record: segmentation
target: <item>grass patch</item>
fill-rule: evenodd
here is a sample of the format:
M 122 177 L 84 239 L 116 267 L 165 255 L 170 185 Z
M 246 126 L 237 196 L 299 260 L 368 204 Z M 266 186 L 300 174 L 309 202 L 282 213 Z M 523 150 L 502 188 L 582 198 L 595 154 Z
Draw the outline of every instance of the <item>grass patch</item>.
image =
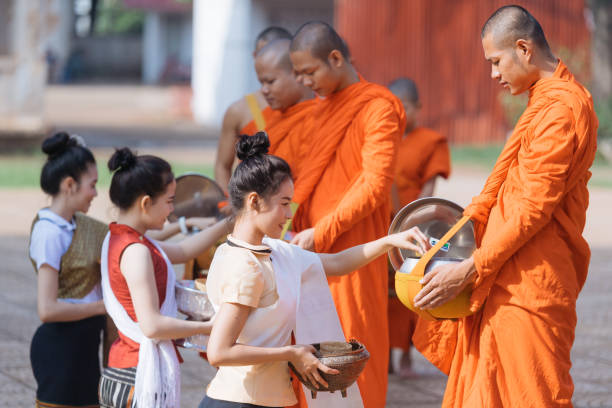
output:
M 494 165 L 503 148 L 503 144 L 491 144 L 487 145 L 469 145 L 451 146 L 451 159 L 453 165 L 462 165 L 473 166 L 481 168 L 491 169 Z
M 0 156 L 0 187 L 9 188 L 24 188 L 39 187 L 40 173 L 46 158 L 42 153 L 35 153 L 37 154 L 12 156 Z
M 481 146 L 471 145 L 451 146 L 451 159 L 453 165 L 475 167 L 483 170 L 490 171 L 493 167 L 497 159 L 503 148 L 502 144 L 494 144 Z M 589 182 L 589 187 L 608 188 L 612 188 L 612 163 L 606 162 L 602 155 L 597 154 L 591 169 L 592 176 Z
M 30 155 L 6 156 L 0 156 L 0 188 L 39 188 L 40 176 L 41 169 L 45 162 L 46 156 L 41 153 L 35 153 Z M 189 172 L 197 172 L 212 178 L 213 176 L 213 166 L 209 164 L 196 164 L 173 161 L 169 161 L 176 176 Z M 99 187 L 107 187 L 110 185 L 111 175 L 106 166 L 106 159 L 97 161 L 99 179 L 98 184 Z
M 47 156 L 37 152 L 30 154 L 22 154 L 7 156 L 0 156 L 0 188 L 39 188 L 40 172 Z M 503 147 L 500 143 L 493 145 L 473 146 L 467 145 L 451 147 L 452 166 L 464 166 L 473 167 L 488 172 L 492 169 Z M 606 162 L 601 155 L 597 155 L 591 171 L 593 175 L 589 183 L 589 187 L 612 188 L 612 164 Z M 200 164 L 171 159 L 170 163 L 176 176 L 189 172 L 196 172 L 213 178 L 213 165 L 209 163 Z M 96 155 L 98 160 L 99 187 L 109 187 L 111 176 L 106 167 L 106 162 L 109 158 L 104 155 Z

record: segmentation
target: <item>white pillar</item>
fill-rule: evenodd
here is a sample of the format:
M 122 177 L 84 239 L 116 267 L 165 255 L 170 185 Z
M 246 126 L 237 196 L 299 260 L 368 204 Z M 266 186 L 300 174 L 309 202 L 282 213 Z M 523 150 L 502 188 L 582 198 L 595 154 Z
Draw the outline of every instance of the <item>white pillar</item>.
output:
M 31 133 L 39 132 L 44 127 L 42 118 L 44 94 L 46 79 L 46 65 L 44 57 L 44 46 L 46 11 L 45 4 L 39 1 L 20 1 L 16 0 L 12 2 L 13 8 L 10 18 L 11 53 L 3 58 L 0 68 L 0 90 L 2 94 L 0 105 L 0 131 L 7 132 L 14 130 Z
M 156 12 L 148 12 L 145 19 L 143 34 L 142 49 L 142 79 L 144 83 L 152 84 L 158 82 L 164 66 L 166 57 L 165 52 L 164 38 L 165 30 L 164 23 L 161 14 Z
M 254 82 L 252 52 L 254 38 L 252 38 L 252 0 L 195 0 L 193 10 L 193 47 L 192 86 L 194 95 L 192 105 L 195 120 L 202 125 L 220 128 L 222 117 L 225 110 L 231 103 L 257 87 Z
M 53 77 L 49 79 L 53 82 L 61 80 L 63 71 L 70 52 L 71 47 L 72 27 L 73 23 L 72 14 L 72 3 L 64 0 L 50 0 L 45 3 L 48 9 L 47 14 L 45 46 L 45 51 L 50 53 L 54 60 L 54 65 Z

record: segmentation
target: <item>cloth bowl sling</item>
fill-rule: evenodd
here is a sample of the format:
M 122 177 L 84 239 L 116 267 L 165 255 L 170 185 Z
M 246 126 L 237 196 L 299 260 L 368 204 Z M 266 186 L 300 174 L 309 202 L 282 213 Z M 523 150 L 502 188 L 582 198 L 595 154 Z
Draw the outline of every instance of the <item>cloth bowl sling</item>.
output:
M 464 317 L 473 313 L 470 309 L 471 288 L 467 287 L 454 299 L 432 310 L 423 310 L 414 306 L 413 300 L 416 295 L 423 287 L 420 281 L 424 274 L 443 264 L 452 263 L 458 263 L 469 257 L 475 248 L 473 227 L 469 217 L 461 215 L 463 211 L 461 207 L 450 201 L 437 198 L 427 198 L 413 202 L 402 209 L 394 219 L 391 225 L 390 233 L 402 231 L 417 226 L 426 234 L 432 247 L 426 254 L 419 258 L 417 254 L 409 251 L 401 252 L 397 249 L 390 251 L 390 258 L 393 265 L 396 269 L 395 280 L 395 287 L 398 298 L 407 307 L 422 317 L 427 320 L 452 319 Z M 402 267 L 397 267 L 400 260 Z

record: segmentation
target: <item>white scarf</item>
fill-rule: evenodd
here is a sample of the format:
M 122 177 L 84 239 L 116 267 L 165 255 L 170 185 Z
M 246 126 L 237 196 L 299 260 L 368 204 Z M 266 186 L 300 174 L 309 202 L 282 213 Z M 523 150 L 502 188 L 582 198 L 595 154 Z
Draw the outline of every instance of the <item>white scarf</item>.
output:
M 318 343 L 326 341 L 346 341 L 322 264 L 318 255 L 282 241 L 269 238 L 265 238 L 263 242 L 272 248 L 271 258 L 275 272 L 279 290 L 283 290 L 285 285 L 297 284 L 299 288 L 297 303 L 295 337 L 297 344 L 305 344 Z M 341 397 L 340 392 L 323 392 L 317 393 L 316 399 L 312 399 L 310 390 L 303 386 L 304 393 L 310 408 L 362 408 L 363 404 L 357 382 L 348 388 L 346 398 Z M 291 283 L 280 274 L 284 272 L 289 276 L 288 271 L 295 271 L 299 268 L 298 282 Z
M 180 408 L 180 373 L 179 364 L 175 349 L 171 340 L 158 340 L 145 337 L 138 324 L 132 320 L 115 296 L 110 286 L 108 266 L 109 232 L 106 236 L 102 247 L 101 262 L 102 288 L 103 298 L 107 313 L 111 316 L 119 331 L 140 345 L 135 380 L 134 404 L 142 408 Z M 166 316 L 175 317 L 177 309 L 175 298 L 175 274 L 172 266 L 163 250 L 155 242 L 151 240 L 162 255 L 167 265 L 167 279 L 165 299 L 161 306 L 160 313 Z

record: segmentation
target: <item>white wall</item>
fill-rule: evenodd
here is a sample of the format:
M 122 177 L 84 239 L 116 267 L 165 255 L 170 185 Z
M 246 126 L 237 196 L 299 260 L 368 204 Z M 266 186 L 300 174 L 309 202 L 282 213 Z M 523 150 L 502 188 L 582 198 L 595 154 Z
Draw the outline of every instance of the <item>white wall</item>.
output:
M 193 109 L 194 117 L 198 123 L 219 128 L 224 111 L 230 103 L 244 95 L 250 89 L 254 88 L 253 77 L 247 74 L 252 68 L 251 42 L 252 8 L 251 0 L 195 0 L 193 12 L 193 62 L 192 67 Z
M 293 32 L 303 23 L 315 19 L 333 23 L 333 0 L 236 0 L 194 0 L 193 23 L 194 29 L 193 34 L 194 44 L 192 71 L 192 86 L 194 94 L 192 105 L 195 120 L 202 125 L 220 129 L 223 114 L 229 105 L 246 94 L 257 90 L 259 86 L 253 67 L 252 53 L 257 34 L 270 25 L 279 25 Z

